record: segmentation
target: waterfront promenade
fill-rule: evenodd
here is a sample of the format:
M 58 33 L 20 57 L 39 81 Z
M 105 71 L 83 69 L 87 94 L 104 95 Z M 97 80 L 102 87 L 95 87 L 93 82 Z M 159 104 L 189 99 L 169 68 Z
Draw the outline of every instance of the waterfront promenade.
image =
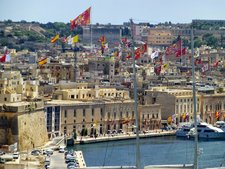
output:
M 123 140 L 136 139 L 136 134 L 132 133 L 128 133 L 126 134 L 108 134 L 96 137 L 97 138 L 87 136 L 83 137 L 82 136 L 78 136 L 76 140 L 75 139 L 75 144 L 85 144 L 92 143 L 103 142 L 112 141 Z M 148 132 L 144 133 L 141 133 L 139 134 L 140 138 L 160 137 L 165 136 L 171 136 L 175 135 L 175 130 L 164 131 L 160 130 L 155 130 L 153 131 Z

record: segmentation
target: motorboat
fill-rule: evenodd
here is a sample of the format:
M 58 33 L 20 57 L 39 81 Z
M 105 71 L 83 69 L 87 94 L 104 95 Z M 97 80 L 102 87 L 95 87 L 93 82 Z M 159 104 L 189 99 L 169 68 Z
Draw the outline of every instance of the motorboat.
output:
M 225 139 L 225 130 L 224 132 L 221 128 L 215 127 L 210 124 L 203 122 L 201 122 L 197 124 L 198 138 L 203 139 Z M 194 137 L 196 133 L 195 131 L 194 124 L 190 124 L 192 125 L 185 125 L 181 127 L 181 128 L 177 130 L 176 135 L 178 137 Z
M 193 127 L 194 129 L 194 124 L 190 123 L 182 125 L 182 127 L 178 128 L 178 130 L 176 132 L 176 136 L 179 137 L 187 137 L 188 135 L 188 134 Z

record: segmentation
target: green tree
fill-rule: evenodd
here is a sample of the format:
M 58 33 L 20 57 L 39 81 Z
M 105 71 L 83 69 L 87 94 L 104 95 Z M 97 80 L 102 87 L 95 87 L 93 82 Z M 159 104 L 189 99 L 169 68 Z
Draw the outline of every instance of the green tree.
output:
M 208 34 L 203 35 L 203 42 L 204 40 L 207 46 L 216 47 L 218 46 L 218 39 L 213 36 L 213 34 L 212 34 L 206 33 Z
M 194 41 L 194 47 L 196 48 L 197 46 L 197 48 L 202 46 L 204 44 L 200 38 L 195 38 Z

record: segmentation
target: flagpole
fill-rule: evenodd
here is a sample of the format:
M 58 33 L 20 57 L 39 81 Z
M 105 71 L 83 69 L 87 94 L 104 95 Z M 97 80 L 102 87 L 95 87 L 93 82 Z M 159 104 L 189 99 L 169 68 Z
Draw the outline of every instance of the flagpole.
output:
M 134 20 L 130 19 L 131 27 L 131 37 L 132 53 L 133 69 L 133 76 L 134 92 L 134 106 L 136 118 L 136 128 L 135 126 L 136 132 L 136 165 L 137 169 L 141 169 L 140 155 L 140 151 L 139 134 L 139 120 L 137 104 L 137 88 L 136 75 L 135 60 L 134 49 L 134 45 L 133 28 L 133 21 Z
M 182 39 L 180 35 L 180 62 L 182 67 L 182 58 L 183 60 L 182 55 Z
M 90 34 L 91 38 L 91 54 L 93 50 L 92 44 L 93 46 L 92 42 L 93 44 L 92 40 L 93 42 L 92 37 L 93 39 L 92 34 L 92 10 L 93 10 L 91 6 L 90 17 L 90 32 L 91 36 Z
M 195 72 L 194 55 L 194 46 L 193 33 L 193 29 L 192 27 L 191 34 L 191 45 L 192 61 L 192 75 L 193 87 L 192 91 L 193 89 L 193 96 L 194 116 L 195 134 L 194 155 L 194 169 L 198 169 L 198 137 L 197 124 L 197 120 L 196 103 L 196 91 L 195 86 L 196 88 Z

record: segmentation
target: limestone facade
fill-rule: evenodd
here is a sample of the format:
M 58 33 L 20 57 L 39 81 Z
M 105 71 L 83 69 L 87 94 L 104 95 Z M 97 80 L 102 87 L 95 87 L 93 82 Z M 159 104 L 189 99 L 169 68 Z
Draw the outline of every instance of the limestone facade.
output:
M 6 103 L 2 105 L 0 105 L 0 135 L 4 137 L 0 137 L 0 144 L 5 144 L 10 145 L 16 143 L 18 143 L 18 149 L 21 150 L 26 150 L 41 146 L 45 144 L 48 140 L 46 127 L 45 122 L 45 118 L 43 108 L 44 108 L 43 103 L 42 101 L 38 101 L 34 102 L 24 102 Z

